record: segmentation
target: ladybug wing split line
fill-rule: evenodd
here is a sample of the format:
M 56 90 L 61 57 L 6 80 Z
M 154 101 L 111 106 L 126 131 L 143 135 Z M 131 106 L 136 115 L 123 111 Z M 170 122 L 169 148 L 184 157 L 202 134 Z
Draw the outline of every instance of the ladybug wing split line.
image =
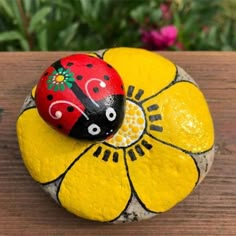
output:
M 106 86 L 106 83 L 100 79 L 96 78 L 92 78 L 90 79 L 86 82 L 85 87 L 86 93 L 89 98 L 93 104 L 97 107 L 100 107 L 98 103 L 95 102 L 95 101 L 90 94 L 88 90 L 88 86 L 91 82 L 96 81 L 100 82 L 99 85 L 103 88 L 107 87 Z
M 51 112 L 53 106 L 57 104 L 67 104 L 72 106 L 80 112 L 86 119 L 87 120 L 89 120 L 89 117 L 83 112 L 81 108 L 78 107 L 78 106 L 71 102 L 69 102 L 65 100 L 58 100 L 60 101 L 56 101 L 52 103 L 49 107 L 49 115 L 54 119 L 60 119 L 62 116 L 62 112 L 58 110 L 58 111 L 55 112 L 55 115 L 52 114 L 52 110 Z

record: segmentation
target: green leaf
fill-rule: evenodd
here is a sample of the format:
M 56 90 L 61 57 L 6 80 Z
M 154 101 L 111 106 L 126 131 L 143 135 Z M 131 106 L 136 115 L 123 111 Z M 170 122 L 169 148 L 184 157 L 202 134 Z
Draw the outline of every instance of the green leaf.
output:
M 64 47 L 67 47 L 73 39 L 77 32 L 77 31 L 79 24 L 80 23 L 76 22 L 75 23 L 71 25 L 67 28 L 65 30 L 61 31 L 59 35 L 62 40 L 63 44 L 64 42 Z
M 160 9 L 155 9 L 151 11 L 150 14 L 150 20 L 154 23 L 158 23 L 158 22 L 162 16 L 162 13 Z
M 37 26 L 41 24 L 42 24 L 43 20 L 45 20 L 46 16 L 50 13 L 51 9 L 51 7 L 46 6 L 42 8 L 38 11 L 37 12 L 31 19 L 29 26 L 29 32 L 31 33 L 35 31 Z
M 144 21 L 145 14 L 147 10 L 146 7 L 142 6 L 138 6 L 137 8 L 133 9 L 130 13 L 131 18 L 132 18 L 138 22 L 141 23 Z
M 9 6 L 9 1 L 5 0 L 0 0 L 0 10 L 2 8 L 7 15 L 12 18 L 14 18 L 13 9 L 12 11 L 10 4 Z
M 26 51 L 29 50 L 29 45 L 27 41 L 19 32 L 15 31 L 6 31 L 8 32 L 4 32 L 0 33 L 0 42 L 4 42 L 18 40 L 21 45 L 22 49 Z
M 48 50 L 47 43 L 47 30 L 46 28 L 38 32 L 37 36 L 38 42 L 39 50 L 46 51 Z
M 87 16 L 89 16 L 91 14 L 92 8 L 92 4 L 90 3 L 93 3 L 89 0 L 80 0 L 81 7 L 84 15 Z
M 24 8 L 27 13 L 30 13 L 32 2 L 32 0 L 23 0 L 23 2 Z

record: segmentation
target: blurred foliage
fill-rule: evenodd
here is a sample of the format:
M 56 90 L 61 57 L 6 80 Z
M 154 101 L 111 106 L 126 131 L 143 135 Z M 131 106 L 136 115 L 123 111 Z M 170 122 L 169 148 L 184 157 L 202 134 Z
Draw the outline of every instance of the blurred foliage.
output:
M 55 50 L 93 50 L 103 48 L 118 46 L 144 47 L 140 33 L 145 30 L 160 30 L 162 26 L 171 25 L 175 25 L 178 30 L 178 41 L 182 46 L 181 48 L 187 50 L 232 50 L 236 49 L 236 0 L 212 0 L 210 1 L 204 0 L 133 0 L 29 0 L 0 0 L 0 51 Z M 169 7 L 167 17 L 160 8 L 161 4 Z M 170 50 L 179 50 L 181 47 L 171 47 Z

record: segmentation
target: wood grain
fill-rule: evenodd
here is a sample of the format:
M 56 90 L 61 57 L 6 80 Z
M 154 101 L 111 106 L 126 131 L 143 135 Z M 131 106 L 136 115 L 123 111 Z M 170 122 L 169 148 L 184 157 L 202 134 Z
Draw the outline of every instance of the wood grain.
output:
M 207 99 L 214 119 L 216 135 L 216 143 L 217 147 L 215 161 L 212 169 L 207 177 L 203 182 L 186 200 L 170 211 L 147 221 L 123 225 L 111 225 L 92 222 L 80 219 L 68 213 L 53 202 L 31 178 L 28 174 L 22 162 L 17 143 L 15 128 L 16 118 L 26 96 L 48 64 L 61 57 L 70 54 L 69 52 L 42 52 L 20 53 L 0 53 L 0 235 L 56 235 L 60 236 L 69 235 L 167 235 L 236 235 L 236 52 L 162 52 L 165 56 L 186 69 L 199 84 Z

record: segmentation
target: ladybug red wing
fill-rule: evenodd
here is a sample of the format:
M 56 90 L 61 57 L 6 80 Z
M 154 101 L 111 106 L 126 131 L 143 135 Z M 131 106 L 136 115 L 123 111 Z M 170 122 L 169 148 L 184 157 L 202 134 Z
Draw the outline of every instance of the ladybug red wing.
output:
M 44 73 L 41 78 L 37 86 L 36 93 L 36 105 L 38 109 L 40 115 L 44 120 L 55 128 L 68 135 L 74 124 L 83 113 L 85 109 L 83 105 L 74 95 L 70 88 L 64 84 L 64 88 L 62 83 L 56 80 L 57 74 L 53 75 L 56 71 L 54 67 L 50 66 Z
M 95 101 L 101 100 L 111 95 L 124 95 L 123 82 L 118 73 L 108 64 L 104 61 L 98 58 L 91 56 L 83 54 L 76 54 L 64 58 L 61 60 L 61 64 L 64 68 L 69 69 L 74 73 L 75 79 L 76 84 L 80 87 L 84 94 L 90 97 Z

